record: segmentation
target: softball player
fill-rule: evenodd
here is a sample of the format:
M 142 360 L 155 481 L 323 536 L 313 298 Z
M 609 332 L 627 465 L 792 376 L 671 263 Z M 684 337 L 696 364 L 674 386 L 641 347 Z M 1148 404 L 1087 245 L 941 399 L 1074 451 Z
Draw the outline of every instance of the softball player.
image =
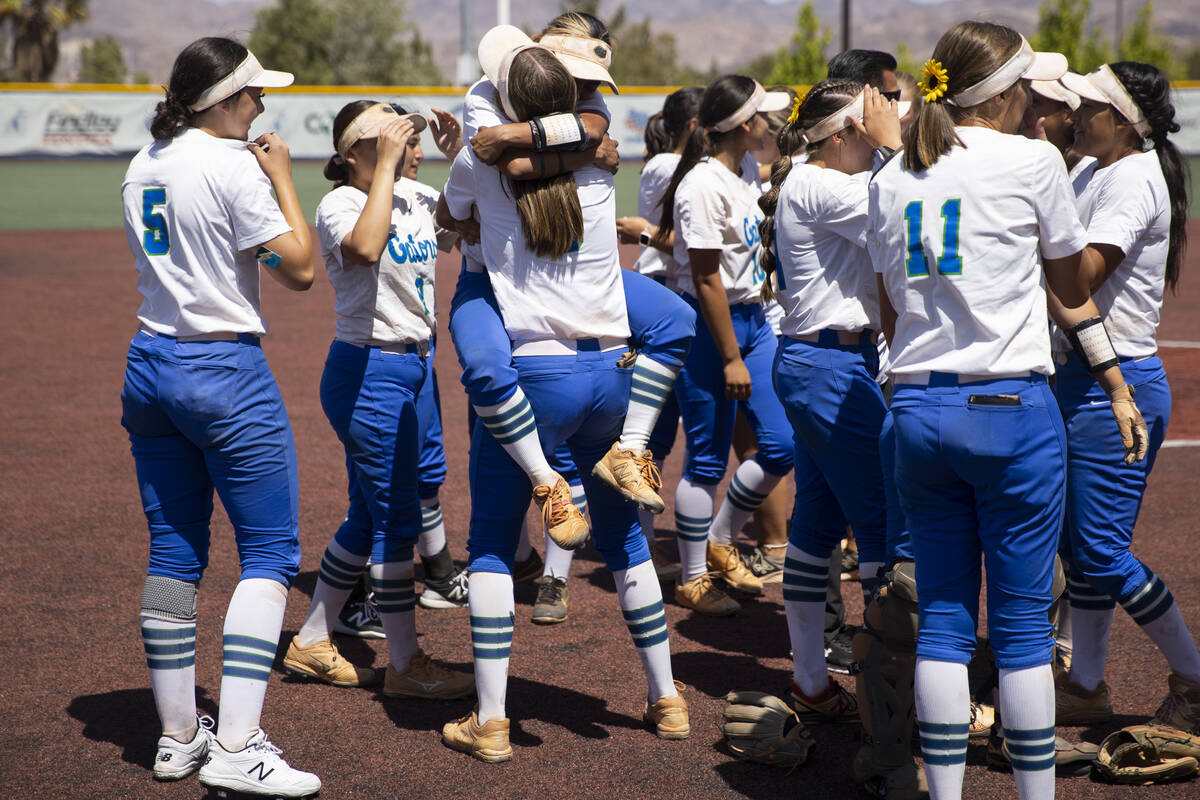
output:
M 1068 459 L 1065 541 L 1074 645 L 1070 673 L 1056 695 L 1059 724 L 1087 724 L 1108 720 L 1113 712 L 1103 672 L 1114 605 L 1118 602 L 1159 648 L 1171 669 L 1168 694 L 1157 714 L 1158 721 L 1180 725 L 1200 707 L 1200 655 L 1179 609 L 1162 580 L 1129 550 L 1146 485 L 1170 418 L 1171 396 L 1161 360 L 1157 357 L 1155 337 L 1165 289 L 1177 286 L 1186 239 L 1187 179 L 1182 159 L 1168 135 L 1179 130 L 1166 77 L 1154 66 L 1133 62 L 1116 62 L 1084 76 L 1064 75 L 1064 84 L 1083 99 L 1076 115 L 1075 149 L 1096 159 L 1076 181 L 1076 205 L 1090 244 L 1083 264 L 1126 379 L 1134 389 L 1150 430 L 1150 450 L 1145 462 L 1126 463 L 1106 438 L 1105 395 L 1078 359 L 1070 356 L 1058 369 L 1056 391 L 1067 429 Z
M 1059 301 L 1053 305 L 1056 322 L 1072 335 L 1080 355 L 1105 388 L 1130 459 L 1144 457 L 1146 432 L 1080 274 L 1080 254 L 1088 241 L 1071 204 L 1071 192 L 1060 154 L 1050 144 L 1016 136 L 1029 103 L 1028 79 L 1057 80 L 1067 69 L 1062 55 L 1035 53 L 1016 31 L 991 23 L 963 22 L 942 35 L 921 77 L 926 101 L 904 139 L 903 158 L 893 158 L 873 178 L 869 191 L 868 251 L 879 278 L 882 323 L 891 347 L 897 483 L 914 548 L 920 621 L 915 672 L 916 711 L 930 793 L 934 799 L 960 797 L 971 713 L 966 666 L 975 647 L 981 554 L 987 564 L 988 628 L 998 667 L 1001 714 L 1019 796 L 1026 800 L 1053 796 L 1055 718 L 1048 611 L 1065 488 L 1066 447 L 1062 419 L 1046 381 L 1052 367 L 1043 280 Z
M 761 228 L 763 239 L 774 243 L 763 251 L 762 262 L 767 276 L 777 275 L 777 296 L 785 314 L 781 324 L 783 339 L 774 367 L 774 387 L 794 430 L 796 496 L 783 579 L 785 607 L 795 660 L 789 699 L 803 719 L 813 721 L 857 715 L 855 699 L 827 675 L 823 636 L 829 562 L 849 523 L 855 532 L 864 569 L 863 592 L 870 597 L 870 579 L 885 561 L 886 509 L 878 444 L 887 407 L 878 383 L 878 352 L 875 341 L 879 327 L 875 279 L 865 248 L 868 179 L 877 144 L 895 150 L 901 145 L 897 107 L 859 82 L 836 79 L 819 82 L 794 109 L 788 139 L 797 137 L 806 148 L 808 160 L 794 165 L 790 157 L 779 160 L 772 175 L 773 188 L 759 203 L 765 215 Z M 862 126 L 866 107 L 872 111 L 870 132 Z
M 345 105 L 333 122 L 335 153 L 324 173 L 336 185 L 317 208 L 317 227 L 328 272 L 335 291 L 336 332 L 321 381 L 322 408 L 346 450 L 349 502 L 347 516 L 324 553 L 308 617 L 290 645 L 283 662 L 288 671 L 341 686 L 363 686 L 374 678 L 371 670 L 357 668 L 342 659 L 330 637 L 335 620 L 369 558 L 370 580 L 388 644 L 390 660 L 383 689 L 384 695 L 444 699 L 459 698 L 474 691 L 471 677 L 435 666 L 417 645 L 414 616 L 413 551 L 422 529 L 417 460 L 423 440 L 416 399 L 427 376 L 430 337 L 435 329 L 433 311 L 423 293 L 423 277 L 437 257 L 437 241 L 432 217 L 407 182 L 398 182 L 407 149 L 426 123 L 419 115 L 400 116 L 390 105 L 363 100 Z
M 619 430 L 629 399 L 631 371 L 621 365 L 629 330 L 620 288 L 612 177 L 606 173 L 576 173 L 510 187 L 496 168 L 479 163 L 471 149 L 464 149 L 455 161 L 444 194 L 447 213 L 462 220 L 479 208 L 483 259 L 495 290 L 495 302 L 513 345 L 512 362 L 547 451 L 566 440 L 584 478 L 597 547 L 614 574 L 619 602 L 647 674 L 649 689 L 644 717 L 664 739 L 688 736 L 687 708 L 672 681 L 668 637 L 661 593 L 633 507 L 590 472 Z M 474 428 L 471 447 L 470 608 L 479 704 L 469 715 L 443 727 L 444 743 L 488 762 L 511 759 L 504 699 L 513 627 L 513 556 L 530 493 L 529 481 L 487 428 L 482 414 Z M 576 100 L 575 82 L 554 54 L 508 25 L 486 33 L 479 46 L 480 62 L 513 120 L 530 119 L 540 114 L 573 112 Z
M 716 586 L 706 567 L 720 574 L 730 586 L 751 594 L 762 594 L 762 582 L 745 567 L 731 538 L 792 466 L 786 414 L 770 386 L 770 367 L 778 342 L 766 320 L 758 295 L 763 273 L 758 265 L 760 215 L 756 203 L 761 194 L 756 165 L 744 179 L 741 166 L 751 149 L 760 146 L 768 124 L 760 113 L 786 107 L 787 95 L 767 92 L 755 80 L 731 74 L 717 79 L 705 91 L 698 112 L 699 125 L 690 135 L 662 202 L 663 213 L 657 234 L 658 241 L 675 232 L 674 259 L 689 268 L 680 271 L 680 287 L 684 298 L 703 318 L 676 388 L 688 446 L 684 472 L 675 499 L 682 572 L 675 596 L 679 603 L 707 615 L 735 614 L 740 606 Z M 736 470 L 725 501 L 714 520 L 713 511 L 716 489 L 726 470 L 735 414 L 741 409 L 754 429 L 759 451 Z
M 283 619 L 287 590 L 299 567 L 297 466 L 294 442 L 283 402 L 259 345 L 267 327 L 259 303 L 259 266 L 289 289 L 305 291 L 312 283 L 312 244 L 291 177 L 288 148 L 275 133 L 246 142 L 252 121 L 263 112 L 262 88 L 289 86 L 292 74 L 265 70 L 245 47 L 227 38 L 203 38 L 189 45 L 177 56 L 164 100 L 158 104 L 150 128 L 155 141 L 133 157 L 122 185 L 125 229 L 138 271 L 140 329 L 129 346 L 122 400 L 122 422 L 129 435 L 150 536 L 150 557 L 141 606 L 141 632 L 162 731 L 154 766 L 155 778 L 175 781 L 198 770 L 204 786 L 272 796 L 303 797 L 321 789 L 317 776 L 291 768 L 260 727 L 261 709 Z M 217 490 L 236 533 L 242 575 L 225 614 L 219 720 L 214 737 L 209 718 L 198 719 L 195 704 L 195 647 L 197 586 L 207 565 L 213 489 Z

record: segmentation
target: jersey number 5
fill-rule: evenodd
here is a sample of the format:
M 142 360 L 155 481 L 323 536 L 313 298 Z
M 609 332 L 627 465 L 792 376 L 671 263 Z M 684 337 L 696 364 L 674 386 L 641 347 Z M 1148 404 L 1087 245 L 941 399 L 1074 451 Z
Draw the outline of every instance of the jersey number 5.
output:
M 146 229 L 143 234 L 143 247 L 147 255 L 155 256 L 168 254 L 170 242 L 166 219 L 162 214 L 154 212 L 155 206 L 165 204 L 166 200 L 166 191 L 164 187 L 144 189 L 143 194 L 143 202 L 142 219 Z
M 941 215 L 944 219 L 943 230 L 943 255 L 937 259 L 938 275 L 959 275 L 962 271 L 962 259 L 959 255 L 959 224 L 961 199 L 949 199 L 942 204 Z M 929 274 L 929 268 L 922 242 L 922 217 L 923 205 L 922 201 L 912 201 L 905 207 L 905 217 L 907 224 L 908 257 L 905 261 L 907 277 L 925 276 Z

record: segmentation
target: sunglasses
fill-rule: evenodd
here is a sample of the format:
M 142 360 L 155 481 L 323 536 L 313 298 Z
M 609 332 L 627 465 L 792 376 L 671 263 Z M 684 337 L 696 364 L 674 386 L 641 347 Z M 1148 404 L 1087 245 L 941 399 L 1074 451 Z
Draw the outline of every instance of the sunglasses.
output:
M 902 91 L 898 89 L 893 91 L 880 91 L 881 96 L 890 101 L 900 102 Z

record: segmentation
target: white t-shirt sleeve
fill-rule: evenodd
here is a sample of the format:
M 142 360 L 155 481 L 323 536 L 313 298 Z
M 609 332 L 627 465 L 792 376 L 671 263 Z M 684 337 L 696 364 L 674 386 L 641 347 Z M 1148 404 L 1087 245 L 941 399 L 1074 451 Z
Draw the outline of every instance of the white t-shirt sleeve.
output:
M 339 191 L 335 189 L 323 198 L 317 209 L 316 226 L 323 253 L 331 254 L 340 261 L 340 247 L 345 238 L 353 231 L 361 215 L 362 206 L 354 202 L 349 192 Z
M 272 194 L 270 181 L 262 172 L 253 156 L 247 152 L 248 165 L 244 159 L 238 159 L 242 168 L 229 171 L 225 177 L 225 196 L 228 206 L 237 249 L 244 250 L 258 246 L 292 230 Z
M 463 139 L 466 144 L 481 128 L 507 124 L 512 121 L 507 119 L 495 101 L 495 87 L 490 81 L 483 79 L 472 86 L 465 98 L 463 114 Z
M 475 175 L 472 152 L 468 146 L 460 150 L 453 163 L 443 194 L 450 212 L 455 219 L 464 220 L 471 217 L 476 198 Z
M 1079 219 L 1075 204 L 1075 197 L 1061 154 L 1052 144 L 1042 141 L 1030 141 L 1030 145 L 1036 147 L 1035 155 L 1030 164 L 1030 179 L 1031 196 L 1038 223 L 1040 250 L 1043 257 L 1053 259 L 1064 258 L 1082 251 L 1088 242 L 1087 234 Z
M 1150 183 L 1131 174 L 1132 180 L 1106 180 L 1095 195 L 1091 218 L 1087 226 L 1087 239 L 1089 243 L 1106 244 L 1118 247 L 1127 256 L 1139 239 L 1152 227 L 1156 213 L 1155 197 Z
M 693 167 L 692 179 L 681 183 L 676 196 L 675 205 L 676 223 L 689 249 L 704 249 L 721 250 L 724 245 L 724 230 L 729 224 L 729 213 L 716 186 L 705 186 Z

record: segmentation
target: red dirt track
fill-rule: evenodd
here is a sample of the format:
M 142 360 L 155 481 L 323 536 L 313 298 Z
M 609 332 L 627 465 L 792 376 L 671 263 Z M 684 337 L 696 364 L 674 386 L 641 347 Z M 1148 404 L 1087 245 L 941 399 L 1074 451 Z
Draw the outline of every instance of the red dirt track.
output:
M 13 671 L 0 685 L 0 798 L 194 798 L 203 793 L 195 777 L 176 784 L 155 784 L 150 772 L 158 730 L 138 628 L 137 614 L 148 538 L 118 404 L 127 344 L 137 325 L 134 271 L 122 231 L 0 233 L 0 327 L 6 347 L 0 370 L 0 657 Z M 658 741 L 640 722 L 645 683 L 606 572 L 593 550 L 578 555 L 570 584 L 570 620 L 548 629 L 528 623 L 534 590 L 519 586 L 508 701 L 515 755 L 509 764 L 489 766 L 441 746 L 440 725 L 469 711 L 472 701 L 441 703 L 385 699 L 371 691 L 296 682 L 275 669 L 262 723 L 291 764 L 321 775 L 324 798 L 560 798 L 861 797 L 849 776 L 858 726 L 821 726 L 810 763 L 792 772 L 736 762 L 723 747 L 717 727 L 725 691 L 752 688 L 782 694 L 791 673 L 779 584 L 733 618 L 712 620 L 684 613 L 667 591 L 676 677 L 685 683 L 694 732 L 687 742 Z M 264 306 L 272 327 L 264 347 L 288 405 L 300 457 L 302 572 L 291 592 L 279 654 L 303 620 L 323 549 L 345 512 L 345 475 L 341 448 L 320 409 L 317 386 L 333 326 L 333 294 L 320 265 L 316 286 L 306 294 L 291 294 L 264 277 Z M 1136 550 L 1167 582 L 1195 632 L 1200 630 L 1200 561 L 1195 552 L 1200 448 L 1182 447 L 1161 452 L 1136 537 Z M 1122 612 L 1118 611 L 1108 670 L 1118 717 L 1112 725 L 1062 733 L 1098 742 L 1108 730 L 1151 715 L 1165 690 L 1165 661 Z M 215 715 L 219 687 L 221 619 L 238 574 L 232 530 L 218 510 L 209 570 L 201 587 L 197 651 L 200 708 Z M 444 320 L 438 357 L 449 464 L 442 500 L 451 552 L 463 560 L 468 516 L 466 404 Z M 1200 439 L 1200 349 L 1163 349 L 1175 396 L 1169 439 Z M 439 660 L 470 670 L 468 612 L 418 610 L 422 647 Z M 1200 257 L 1184 268 L 1181 296 L 1168 298 L 1160 335 L 1163 340 L 1200 340 Z M 1200 783 L 1121 789 L 1079 778 L 1058 780 L 1059 798 L 1197 798 Z M 1011 776 L 986 770 L 983 746 L 970 747 L 964 796 L 992 800 L 1016 796 Z M 387 658 L 383 643 L 342 639 L 342 652 L 355 663 L 383 668 Z M 437 294 L 446 312 L 458 263 L 443 258 Z M 857 584 L 845 584 L 850 622 L 862 619 Z M 665 471 L 668 506 L 679 474 L 679 447 Z M 659 537 L 671 537 L 671 508 L 660 519 Z M 1193 252 L 1200 254 L 1200 223 L 1192 223 Z

